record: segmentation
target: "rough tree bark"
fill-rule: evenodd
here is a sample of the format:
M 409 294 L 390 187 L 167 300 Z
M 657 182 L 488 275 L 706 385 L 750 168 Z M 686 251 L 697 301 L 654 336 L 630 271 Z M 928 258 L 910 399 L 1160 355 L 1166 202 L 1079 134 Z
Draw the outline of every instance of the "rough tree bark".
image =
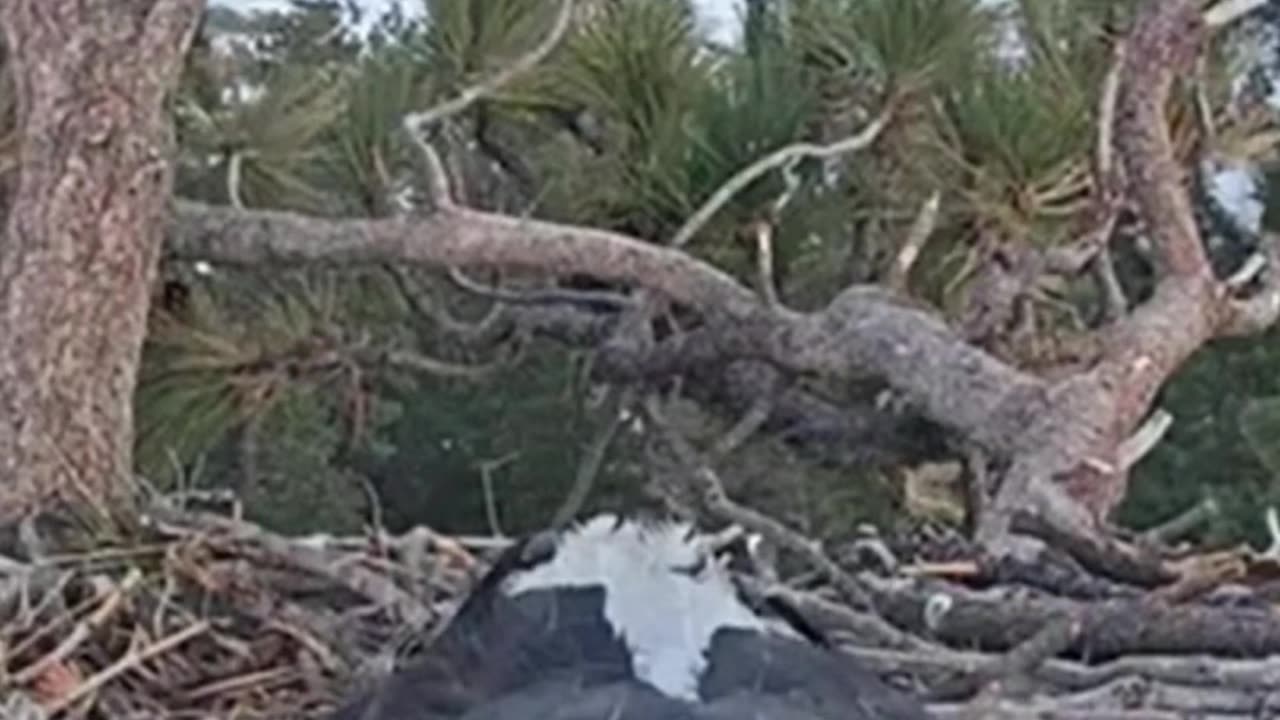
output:
M 146 325 L 148 297 L 162 242 L 162 221 L 170 198 L 174 142 L 166 99 L 176 85 L 204 0 L 2 0 L 0 22 L 18 98 L 19 166 L 11 191 L 0 254 L 0 486 L 0 523 L 58 498 L 99 520 L 126 518 L 133 437 L 132 396 Z

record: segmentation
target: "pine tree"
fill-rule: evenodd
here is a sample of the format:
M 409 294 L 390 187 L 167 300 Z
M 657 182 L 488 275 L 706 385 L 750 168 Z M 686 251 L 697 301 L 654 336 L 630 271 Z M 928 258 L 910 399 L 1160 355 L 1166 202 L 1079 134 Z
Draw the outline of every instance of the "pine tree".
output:
M 1244 162 L 1266 153 L 1271 120 L 1233 94 L 1235 34 L 1213 29 L 1198 66 L 1186 38 L 1161 25 L 1191 5 L 1053 0 L 995 5 L 968 0 L 759 0 L 748 3 L 737 47 L 712 45 L 684 0 L 428 1 L 423 18 L 385 17 L 362 43 L 342 31 L 343 3 L 297 2 L 296 12 L 247 17 L 209 13 L 167 106 L 178 137 L 168 251 L 155 283 L 143 272 L 114 315 L 134 318 L 151 298 L 133 420 L 92 447 L 100 489 L 124 485 L 128 466 L 159 487 L 206 482 L 237 487 L 263 519 L 287 528 L 358 526 L 381 501 L 384 520 L 538 525 L 553 515 L 578 476 L 600 476 L 588 503 L 633 505 L 654 489 L 670 494 L 670 455 L 650 418 L 619 433 L 616 416 L 680 396 L 684 431 L 710 448 L 745 416 L 760 427 L 749 449 L 716 455 L 736 492 L 776 504 L 797 521 L 840 533 L 901 503 L 914 504 L 923 469 L 983 456 L 1005 483 L 970 511 L 1008 516 L 1034 487 L 1062 487 L 1098 521 L 1110 518 L 1126 494 L 1131 436 L 1143 428 L 1161 386 L 1213 337 L 1242 330 L 1245 305 L 1221 299 L 1198 267 L 1216 211 L 1200 161 L 1225 154 Z M 1199 208 L 1188 242 L 1180 204 L 1154 219 L 1148 132 L 1168 126 L 1171 158 L 1196 177 L 1180 201 Z M 8 453 L 10 485 L 57 486 L 64 471 L 41 449 L 42 471 L 26 471 L 22 454 Z M 34 147 L 20 102 L 16 132 L 0 137 L 0 176 L 31 183 L 9 147 Z M 1252 235 L 1209 258 L 1223 279 L 1267 243 Z M 405 131 L 406 116 L 486 89 L 418 133 Z M 1147 98 L 1166 81 L 1153 57 L 1188 66 L 1156 111 Z M 567 31 L 523 72 L 486 86 L 545 42 L 568 16 Z M 7 195 L 11 235 L 32 203 L 34 186 Z M 1271 272 L 1229 293 L 1266 296 Z M 104 407 L 115 405 L 74 383 L 54 384 Z M 773 152 L 789 157 L 747 177 L 739 174 Z M 333 499 L 331 506 L 298 510 L 304 497 Z M 43 364 L 10 343 L 14 361 Z M 1117 54 L 1121 41 L 1151 57 Z M 9 409 L 9 436 L 25 413 Z M 21 54 L 6 64 L 22 79 Z M 1118 78 L 1115 106 L 1103 99 Z

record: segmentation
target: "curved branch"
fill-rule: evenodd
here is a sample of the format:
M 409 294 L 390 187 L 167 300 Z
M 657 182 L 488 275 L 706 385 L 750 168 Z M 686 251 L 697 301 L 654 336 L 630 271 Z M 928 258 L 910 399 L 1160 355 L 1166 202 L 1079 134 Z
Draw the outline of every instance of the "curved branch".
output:
M 890 120 L 895 106 L 890 101 L 874 120 L 856 134 L 828 144 L 798 143 L 783 147 L 757 160 L 731 177 L 679 228 L 669 243 L 671 247 L 679 248 L 687 244 L 726 203 L 757 179 L 772 170 L 793 161 L 805 158 L 825 158 L 861 150 L 875 142 Z
M 320 219 L 283 211 L 239 210 L 178 201 L 168 228 L 170 254 L 180 259 L 213 261 L 232 265 L 405 263 L 440 268 L 512 268 L 563 276 L 581 274 L 651 290 L 702 315 L 706 333 L 685 333 L 662 343 L 647 360 L 650 368 L 662 368 L 664 355 L 671 364 L 694 361 L 763 360 L 789 372 L 847 378 L 880 378 L 926 416 L 990 449 L 1006 451 L 1017 446 L 1029 413 L 1045 407 L 1044 384 L 964 342 L 942 319 L 875 287 L 851 287 L 819 313 L 801 313 L 765 305 L 756 294 L 719 269 L 685 253 L 612 232 L 456 208 L 439 209 L 421 216 L 374 219 Z

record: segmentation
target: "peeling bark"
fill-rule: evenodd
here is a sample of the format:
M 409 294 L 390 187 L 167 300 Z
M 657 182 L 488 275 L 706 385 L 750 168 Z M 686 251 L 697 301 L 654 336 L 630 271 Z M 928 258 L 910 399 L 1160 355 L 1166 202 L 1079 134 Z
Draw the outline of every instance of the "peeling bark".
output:
M 0 438 L 0 520 L 7 521 L 57 496 L 102 517 L 126 517 L 116 510 L 126 504 L 133 435 L 132 396 L 146 324 L 148 298 L 162 241 L 161 224 L 171 190 L 173 141 L 165 99 L 175 85 L 204 2 L 200 0 L 4 0 L 0 20 L 18 98 L 18 176 L 10 196 L 0 255 Z

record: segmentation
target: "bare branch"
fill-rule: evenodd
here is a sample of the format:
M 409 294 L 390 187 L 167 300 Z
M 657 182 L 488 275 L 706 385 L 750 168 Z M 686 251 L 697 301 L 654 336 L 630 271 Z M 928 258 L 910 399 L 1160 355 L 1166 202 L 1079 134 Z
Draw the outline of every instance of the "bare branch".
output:
M 242 166 L 245 154 L 241 151 L 232 152 L 228 160 L 226 184 L 229 203 L 238 210 L 244 208 L 240 191 L 241 185 Z
M 856 134 L 829 144 L 821 145 L 804 142 L 785 146 L 757 160 L 733 176 L 714 192 L 711 196 L 675 233 L 669 243 L 672 248 L 682 248 L 703 228 L 718 211 L 740 192 L 761 176 L 774 169 L 800 158 L 825 158 L 862 150 L 874 143 L 891 119 L 895 103 L 889 102 L 877 117 Z
M 773 230 L 771 223 L 762 220 L 755 223 L 755 233 L 757 244 L 757 281 L 761 295 L 766 305 L 770 308 L 778 308 L 780 304 L 774 277 L 774 270 L 772 236 Z
M 923 204 L 911 226 L 907 236 L 895 259 L 890 273 L 889 282 L 890 287 L 900 292 L 906 292 L 908 288 L 908 276 L 928 240 L 935 230 L 941 197 L 940 192 L 935 190 Z
M 453 185 L 443 161 L 437 151 L 433 148 L 428 140 L 418 134 L 414 134 L 410 137 L 421 153 L 428 194 L 434 207 L 440 209 L 452 208 L 455 204 Z
M 1095 150 L 1096 173 L 1099 179 L 1109 178 L 1115 169 L 1114 156 L 1114 135 L 1116 110 L 1120 87 L 1121 66 L 1124 60 L 1125 44 L 1121 41 L 1113 49 L 1113 60 L 1104 79 L 1099 101 L 1097 125 L 1098 135 Z
M 444 268 L 505 268 L 540 271 L 557 275 L 590 274 L 600 279 L 648 287 L 673 300 L 701 310 L 747 316 L 756 314 L 762 308 L 754 294 L 726 273 L 688 255 L 613 232 L 451 207 L 423 215 L 369 219 L 329 219 L 282 211 L 241 211 L 179 200 L 169 234 L 169 250 L 180 258 L 209 259 L 230 265 L 293 264 L 407 263 Z

